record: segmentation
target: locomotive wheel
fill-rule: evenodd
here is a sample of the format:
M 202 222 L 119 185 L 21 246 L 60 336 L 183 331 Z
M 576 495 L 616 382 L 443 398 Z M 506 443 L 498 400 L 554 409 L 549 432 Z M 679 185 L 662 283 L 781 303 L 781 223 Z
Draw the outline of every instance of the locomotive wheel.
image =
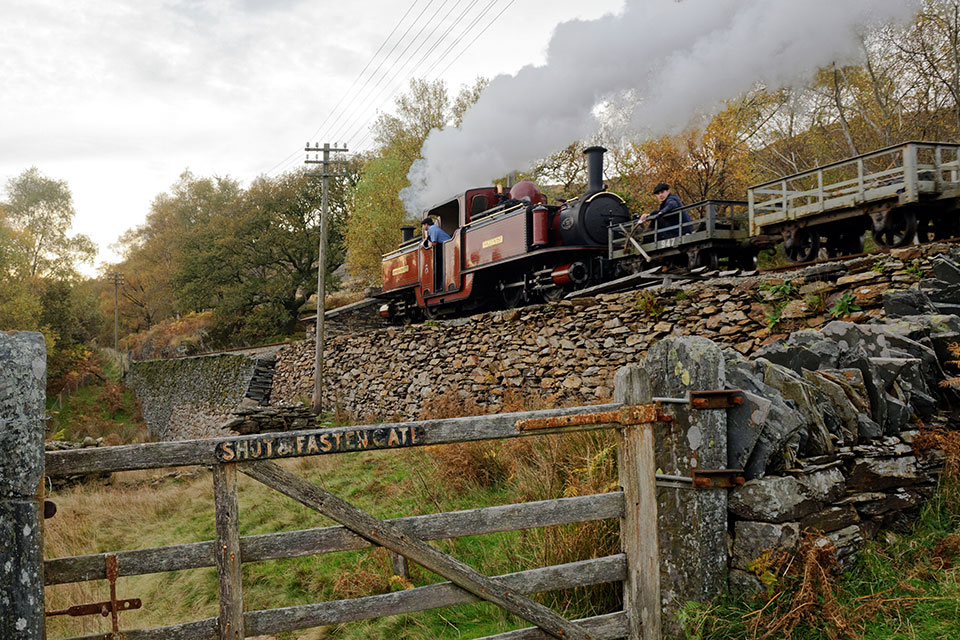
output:
M 917 228 L 917 238 L 919 243 L 924 243 L 936 240 L 943 240 L 955 237 L 957 236 L 957 219 L 946 219 L 942 218 L 938 219 L 925 218 L 918 221 Z
M 813 261 L 817 258 L 820 248 L 820 239 L 819 232 L 805 228 L 801 228 L 796 231 L 794 242 L 792 246 L 785 249 L 786 256 L 791 261 L 795 263 L 800 263 Z
M 900 210 L 891 212 L 887 219 L 887 228 L 874 236 L 876 243 L 885 248 L 897 248 L 906 246 L 912 242 L 917 232 L 917 218 L 915 213 Z
M 523 305 L 526 301 L 526 294 L 523 286 L 508 286 L 509 283 L 501 282 L 498 287 L 502 303 L 505 309 L 512 309 Z

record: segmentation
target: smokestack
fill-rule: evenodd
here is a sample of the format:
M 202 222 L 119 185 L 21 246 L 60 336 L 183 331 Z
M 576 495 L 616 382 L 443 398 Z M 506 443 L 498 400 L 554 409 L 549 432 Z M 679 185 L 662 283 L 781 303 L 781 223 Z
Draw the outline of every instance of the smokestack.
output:
M 601 146 L 593 146 L 582 151 L 587 158 L 588 184 L 586 194 L 588 196 L 604 190 L 603 177 L 603 156 L 607 149 Z
M 400 242 L 405 243 L 413 239 L 414 235 L 414 231 L 415 227 L 411 226 L 400 226 L 402 240 Z

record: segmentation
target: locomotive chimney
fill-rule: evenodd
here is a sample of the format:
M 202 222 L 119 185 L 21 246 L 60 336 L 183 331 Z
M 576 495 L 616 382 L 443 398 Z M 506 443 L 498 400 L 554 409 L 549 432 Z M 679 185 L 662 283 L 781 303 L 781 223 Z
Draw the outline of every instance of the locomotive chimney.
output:
M 413 239 L 415 227 L 411 226 L 401 226 L 400 229 L 401 231 L 402 243 L 405 243 Z
M 603 177 L 603 154 L 608 150 L 601 146 L 593 146 L 582 151 L 587 158 L 588 184 L 586 194 L 588 196 L 604 190 Z

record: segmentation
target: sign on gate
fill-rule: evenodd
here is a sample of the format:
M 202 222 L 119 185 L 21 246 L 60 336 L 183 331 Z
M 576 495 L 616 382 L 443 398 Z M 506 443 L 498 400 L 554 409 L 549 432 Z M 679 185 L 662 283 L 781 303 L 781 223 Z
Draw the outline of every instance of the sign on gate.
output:
M 215 451 L 218 462 L 237 462 L 340 453 L 356 451 L 399 448 L 423 443 L 424 435 L 423 428 L 419 426 L 394 426 L 388 427 L 347 430 L 333 430 L 326 432 L 303 434 L 273 434 L 266 436 L 239 438 L 217 443 Z

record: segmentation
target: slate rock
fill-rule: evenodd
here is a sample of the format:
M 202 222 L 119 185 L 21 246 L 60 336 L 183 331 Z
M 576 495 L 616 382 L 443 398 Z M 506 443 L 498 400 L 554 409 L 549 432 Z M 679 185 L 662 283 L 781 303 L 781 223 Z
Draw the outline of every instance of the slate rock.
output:
M 807 487 L 793 476 L 772 476 L 764 478 L 750 480 L 730 493 L 728 503 L 729 511 L 744 519 L 775 523 L 780 523 L 801 518 L 817 510 L 819 506 Z
M 945 256 L 940 255 L 935 257 L 932 261 L 933 272 L 937 279 L 955 285 L 960 283 L 960 266 Z
M 911 288 L 904 290 L 889 290 L 883 293 L 883 308 L 887 317 L 892 318 L 934 313 L 936 309 L 928 296 L 918 288 Z
M 758 359 L 757 364 L 764 371 L 764 383 L 778 390 L 786 400 L 794 402 L 808 424 L 808 438 L 799 451 L 801 455 L 820 455 L 832 452 L 834 448 L 834 440 L 841 439 L 840 432 L 841 423 L 826 395 L 816 386 L 803 379 L 789 368 L 771 363 L 763 359 Z
M 740 596 L 753 596 L 763 593 L 767 590 L 767 586 L 752 572 L 731 568 L 728 575 L 728 589 L 732 594 Z
M 845 495 L 846 485 L 846 480 L 842 472 L 838 467 L 834 466 L 798 476 L 798 480 L 807 490 L 810 496 L 821 503 L 832 503 Z
M 796 459 L 802 441 L 806 440 L 808 427 L 806 420 L 800 412 L 788 405 L 780 392 L 764 383 L 754 364 L 735 351 L 728 349 L 724 351 L 726 380 L 729 387 L 744 390 L 744 403 L 727 411 L 728 437 L 728 468 L 743 468 L 747 479 L 757 478 L 781 470 Z
M 804 379 L 818 387 L 832 405 L 835 414 L 839 421 L 839 428 L 837 433 L 840 445 L 851 445 L 856 443 L 858 439 L 858 417 L 868 406 L 866 398 L 862 398 L 862 403 L 855 404 L 853 400 L 854 394 L 850 386 L 848 392 L 843 385 L 824 372 L 805 370 L 803 372 Z
M 841 529 L 857 523 L 861 520 L 856 509 L 850 505 L 832 506 L 811 514 L 803 518 L 800 522 L 801 530 L 809 528 L 826 533 Z
M 923 479 L 917 467 L 917 459 L 913 455 L 894 458 L 857 458 L 848 478 L 847 488 L 852 491 L 876 491 L 915 484 Z
M 815 543 L 820 546 L 832 545 L 834 549 L 834 553 L 842 569 L 848 568 L 855 559 L 857 552 L 862 548 L 864 541 L 860 525 L 852 525 L 842 529 L 829 533 Z
M 776 524 L 748 521 L 737 521 L 734 528 L 734 540 L 730 565 L 734 568 L 749 571 L 756 561 L 763 558 L 765 552 L 776 554 L 784 552 L 791 553 L 795 552 L 799 543 L 800 527 L 797 522 L 789 522 Z

